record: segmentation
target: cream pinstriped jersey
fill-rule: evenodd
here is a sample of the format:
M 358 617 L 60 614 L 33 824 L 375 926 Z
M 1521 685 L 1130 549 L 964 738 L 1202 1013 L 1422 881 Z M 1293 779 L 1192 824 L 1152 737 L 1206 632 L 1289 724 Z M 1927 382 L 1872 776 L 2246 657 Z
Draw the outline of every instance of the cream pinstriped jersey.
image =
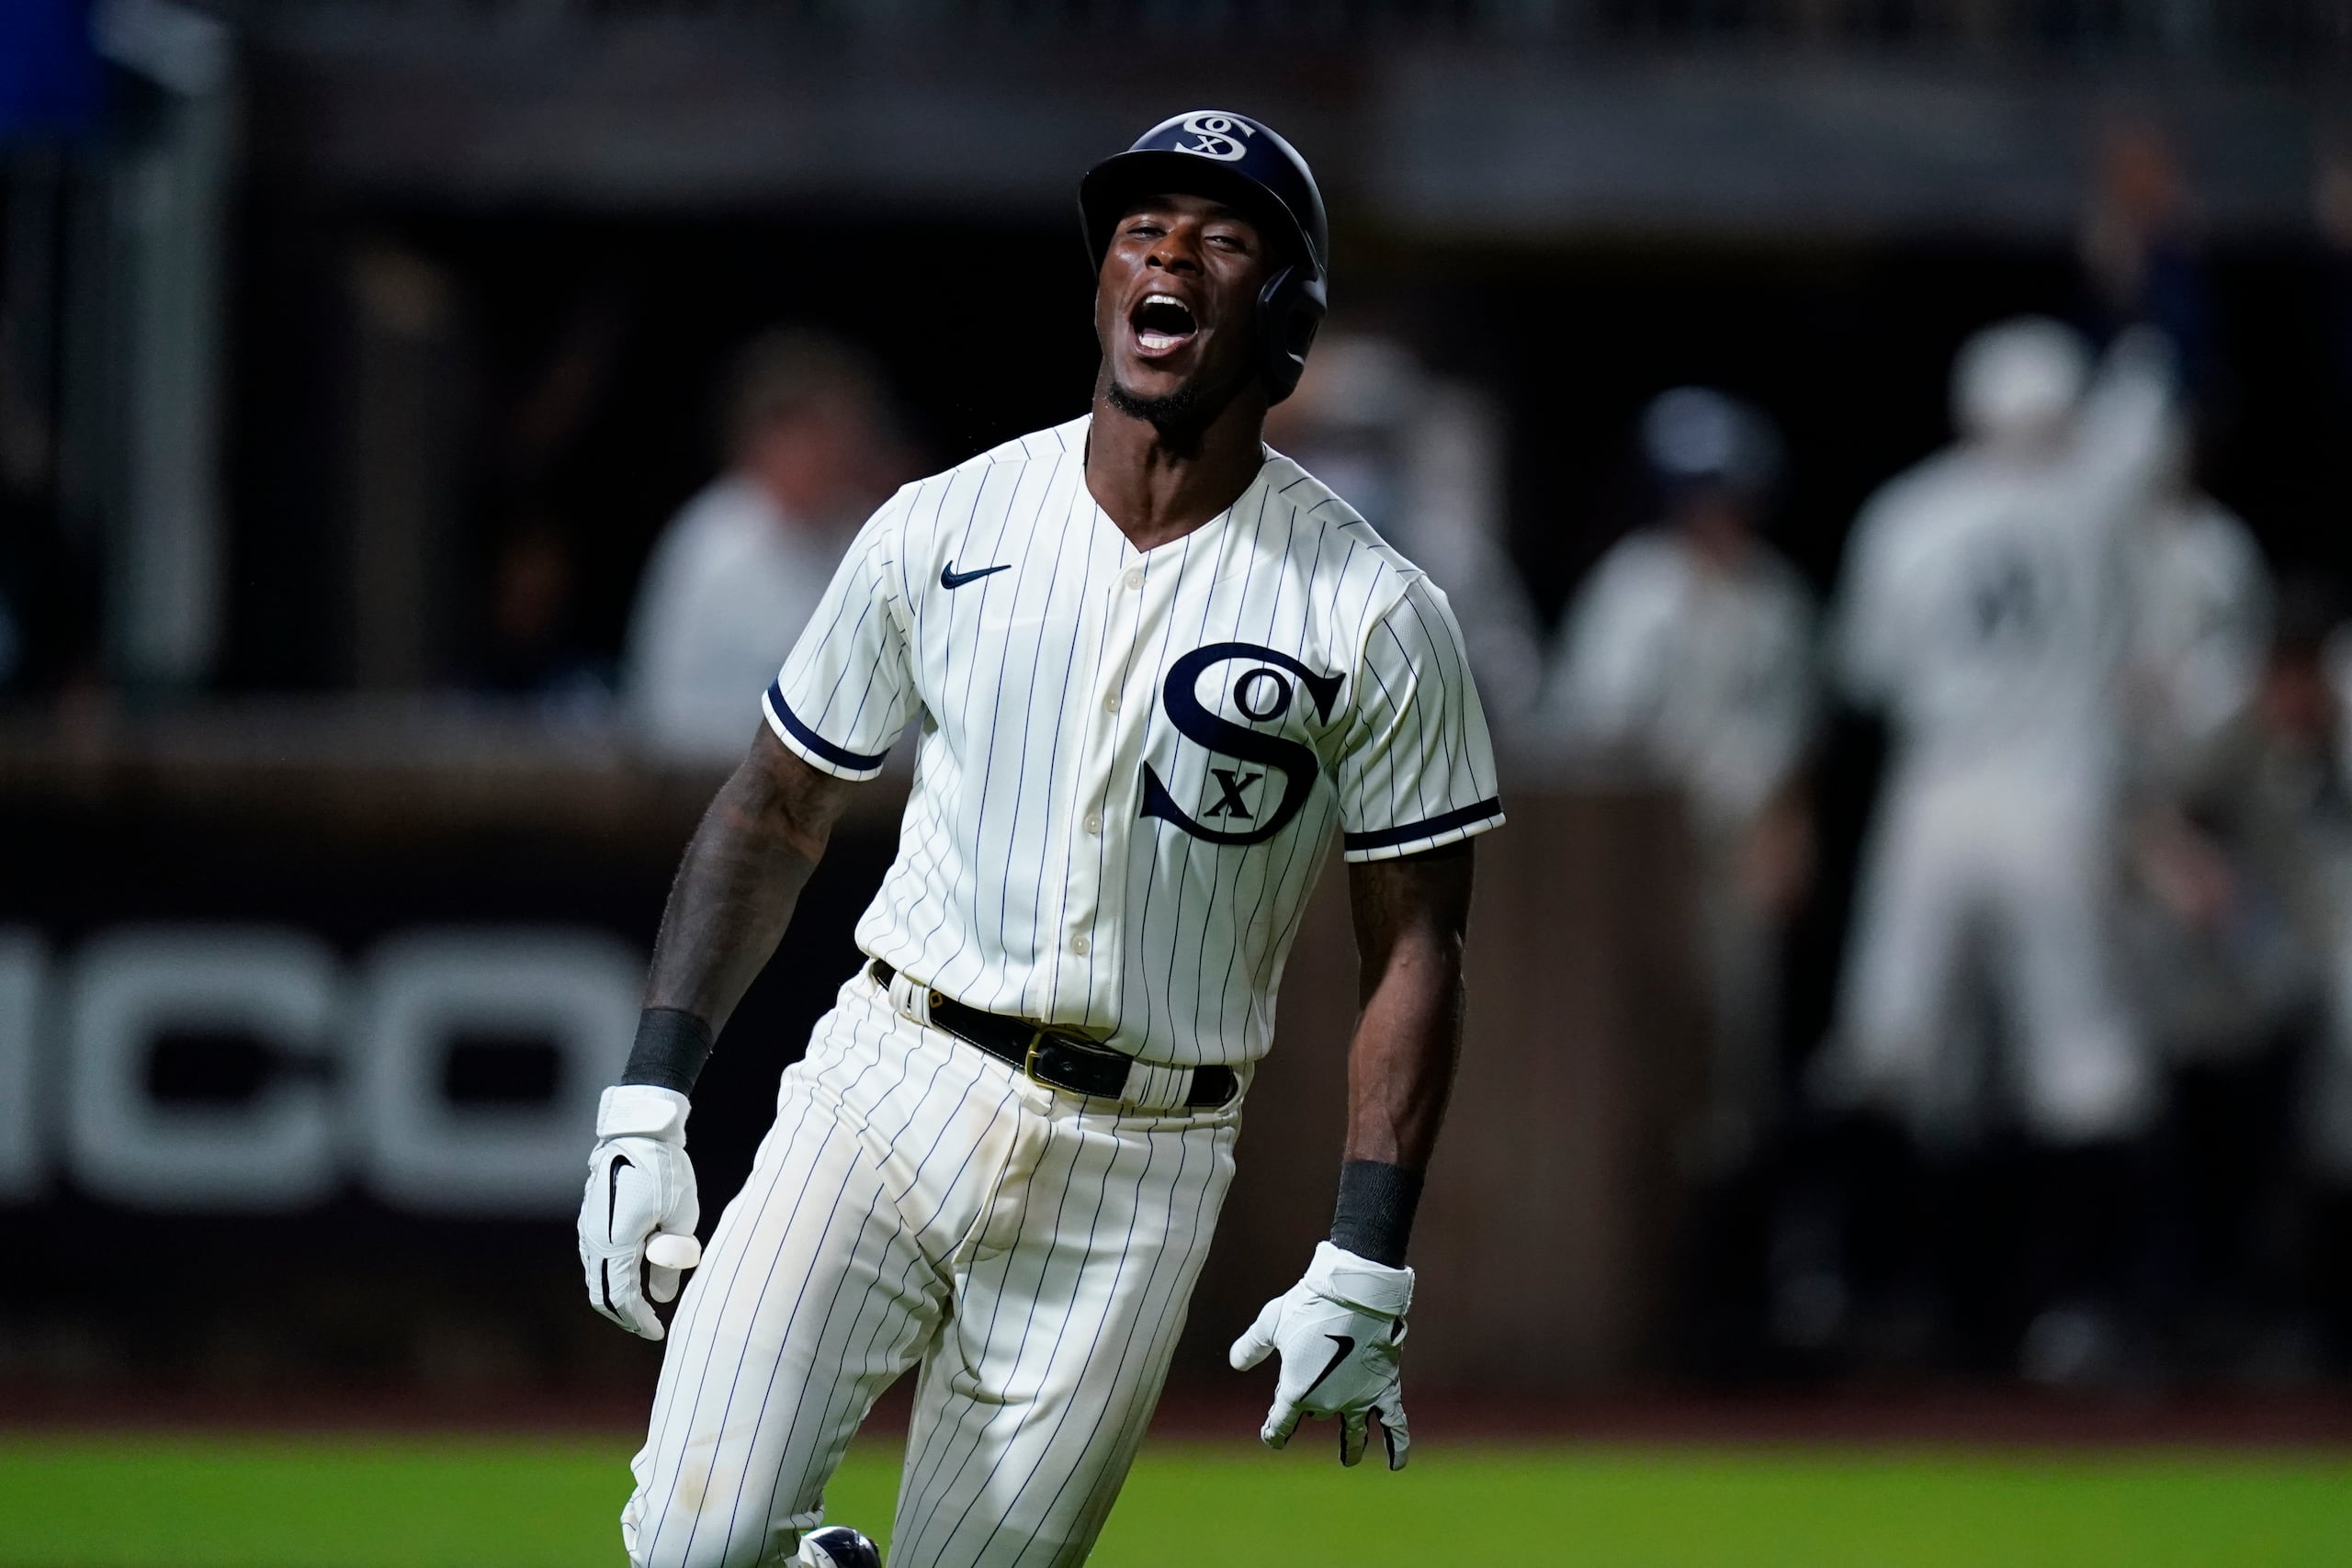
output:
M 1252 1061 L 1269 1048 L 1281 970 L 1335 825 L 1350 861 L 1392 857 L 1463 840 L 1503 822 L 1487 731 L 1445 596 L 1331 492 L 1292 461 L 1270 451 L 1257 478 L 1227 512 L 1182 539 L 1138 553 L 1094 502 L 1082 479 L 1086 418 L 1017 440 L 901 491 L 865 527 L 763 705 L 776 738 L 813 765 L 845 779 L 872 778 L 907 722 L 922 716 L 916 773 L 896 860 L 856 931 L 863 950 L 965 1004 L 1078 1031 L 1148 1061 L 1183 1065 Z

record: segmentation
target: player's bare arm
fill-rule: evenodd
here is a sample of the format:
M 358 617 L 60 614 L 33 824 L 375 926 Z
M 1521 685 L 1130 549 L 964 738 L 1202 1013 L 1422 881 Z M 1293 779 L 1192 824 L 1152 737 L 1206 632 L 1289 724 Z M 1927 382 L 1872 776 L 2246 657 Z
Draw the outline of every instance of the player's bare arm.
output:
M 854 784 L 812 767 L 762 728 L 746 757 L 715 795 L 685 852 L 666 903 L 646 987 L 645 1007 L 684 1011 L 714 1035 L 720 1031 L 783 936 L 800 891 L 820 858 Z
M 1362 1012 L 1351 1052 L 1348 1132 L 1331 1239 L 1320 1245 L 1300 1284 L 1267 1304 L 1230 1353 L 1234 1366 L 1245 1370 L 1279 1352 L 1282 1374 L 1261 1438 L 1279 1450 L 1305 1416 L 1337 1416 L 1342 1464 L 1359 1462 L 1374 1419 L 1379 1422 L 1391 1470 L 1407 1463 L 1410 1438 L 1401 1402 L 1398 1363 L 1414 1276 L 1404 1261 L 1422 1179 L 1443 1115 L 1459 1047 L 1462 1005 L 1461 966 L 1473 873 L 1473 849 L 1466 841 L 1417 854 L 1351 865 L 1350 896 L 1360 956 Z
M 1473 877 L 1474 846 L 1466 841 L 1421 853 L 1350 866 L 1350 896 L 1360 964 L 1362 1014 L 1351 1049 L 1345 1160 L 1385 1165 L 1418 1179 L 1429 1163 L 1449 1097 L 1461 1037 L 1463 955 Z
M 598 1135 L 580 1220 L 581 1254 L 592 1306 L 635 1334 L 659 1340 L 665 1332 L 650 1303 L 675 1298 L 683 1271 L 698 1262 L 699 1193 L 684 1143 L 690 1095 L 715 1038 L 781 940 L 800 891 L 820 858 L 853 785 L 809 765 L 762 729 L 746 757 L 713 799 L 687 849 L 664 908 L 635 1044 L 621 1080 L 599 1102 Z

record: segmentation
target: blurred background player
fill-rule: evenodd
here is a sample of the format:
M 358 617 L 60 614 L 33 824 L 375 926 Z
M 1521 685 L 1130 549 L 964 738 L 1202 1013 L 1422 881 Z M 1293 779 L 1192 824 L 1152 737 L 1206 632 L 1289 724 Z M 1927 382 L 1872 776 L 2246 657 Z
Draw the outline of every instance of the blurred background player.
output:
M 2272 618 L 2271 587 L 2262 553 L 2245 520 L 2198 488 L 2193 471 L 2193 436 L 2183 421 L 2167 432 L 2161 484 L 2143 526 L 2127 548 L 2133 601 L 2129 686 L 2135 772 L 2157 784 L 2192 777 L 2231 730 L 2247 717 L 2261 683 Z
M 1811 874 L 1811 829 L 1799 782 L 1816 714 L 1814 603 L 1801 578 L 1760 534 L 1782 462 L 1780 436 L 1759 411 L 1717 391 L 1691 386 L 1668 391 L 1651 402 L 1640 423 L 1641 454 L 1656 489 L 1658 522 L 1625 536 L 1600 560 L 1573 602 L 1549 675 L 1542 721 L 1548 741 L 1579 761 L 1623 769 L 1671 788 L 1684 800 L 1700 858 L 1701 942 L 1710 988 L 1713 1048 L 1708 1104 L 1690 1163 L 1718 1178 L 1744 1164 L 1776 1106 L 1779 937 Z
M 2160 1273 L 2150 1302 L 2176 1356 L 2196 1365 L 2240 1365 L 2272 1339 L 2289 1289 L 2275 1203 L 2292 1168 L 2291 1085 L 2314 1018 L 2319 934 L 2307 863 L 2306 766 L 2289 760 L 2313 748 L 2306 705 L 2290 688 L 2327 627 L 2303 592 L 2284 659 L 2273 659 L 2274 603 L 2268 568 L 2247 525 L 2195 484 L 2192 429 L 2182 420 L 2169 433 L 2158 493 L 2128 543 L 2132 622 L 2125 685 L 2129 827 L 2121 911 L 2124 968 L 2159 1069 L 2167 1077 Z
M 728 468 L 693 498 L 670 523 L 649 562 L 628 628 L 622 686 L 623 707 L 638 741 L 657 757 L 690 763 L 731 764 L 742 749 L 741 692 L 761 686 L 794 643 L 820 599 L 857 525 L 906 476 L 907 457 L 893 429 L 884 383 L 868 359 L 841 341 L 808 330 L 782 330 L 758 338 L 741 353 L 725 419 Z
M 2114 1359 L 2113 1307 L 2134 1259 L 2124 1242 L 2143 1139 L 2158 1112 L 2157 1076 L 2117 980 L 2112 948 L 2122 748 L 2120 678 L 2128 650 L 2127 531 L 2148 517 L 2161 467 L 2169 383 L 2158 344 L 2135 336 L 2120 346 L 2086 404 L 2088 351 L 2069 328 L 2034 318 L 1991 327 L 1965 344 L 1954 367 L 1952 405 L 1961 442 L 1887 484 L 1858 518 L 1838 592 L 1833 649 L 1838 677 L 1857 704 L 1886 712 L 1892 730 L 1890 768 L 1870 833 L 1826 1081 L 1896 1114 L 1931 1143 L 1975 1145 L 1984 1125 L 2012 1122 L 2029 1156 L 2021 1181 L 2035 1229 L 2006 1259 L 2019 1279 L 1969 1280 L 1970 1334 L 1981 1349 L 2005 1343 L 2018 1314 L 2032 1319 L 2023 1352 L 2030 1375 L 2073 1379 Z M 1989 1003 L 1999 1071 L 1965 1045 L 1970 1001 Z M 1939 1228 L 1947 1268 L 1967 1272 L 1953 1229 L 1914 1217 L 1913 1228 Z
M 2252 1048 L 2275 1021 L 2275 1007 L 2259 998 L 2276 964 L 2247 945 L 2257 939 L 2232 917 L 2238 878 L 2231 845 L 2216 833 L 2247 784 L 2242 765 L 2269 652 L 2273 608 L 2267 565 L 2245 522 L 2197 488 L 2191 476 L 2191 437 L 2184 422 L 2168 433 L 2160 491 L 2129 540 L 2125 561 L 2132 620 L 2123 696 L 2131 807 L 2129 959 L 2154 1038 L 2167 1059 L 2185 1060 L 2233 1055 Z
M 1491 724 L 1506 734 L 1524 718 L 1536 699 L 1544 671 L 1540 626 L 1508 549 L 1504 425 L 1492 396 L 1476 385 L 1432 373 L 1403 342 L 1368 333 L 1323 333 L 1295 392 L 1268 414 L 1268 442 L 1349 497 L 1371 525 L 1446 591 L 1460 620 L 1472 667 Z

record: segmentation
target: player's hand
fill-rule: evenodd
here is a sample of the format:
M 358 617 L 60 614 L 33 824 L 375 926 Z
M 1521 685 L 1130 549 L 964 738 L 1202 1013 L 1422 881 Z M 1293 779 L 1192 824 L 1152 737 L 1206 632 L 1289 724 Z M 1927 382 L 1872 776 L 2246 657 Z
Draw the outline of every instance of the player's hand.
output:
M 700 1259 L 693 1235 L 700 1216 L 695 1179 L 684 1147 L 684 1124 L 690 1105 L 684 1094 L 650 1085 L 622 1085 L 605 1089 L 600 1102 L 597 1134 L 579 1223 L 579 1247 L 591 1305 L 613 1322 L 648 1339 L 661 1340 L 666 1332 L 649 1301 L 665 1303 L 677 1296 L 683 1271 Z
M 1275 1351 L 1282 1358 L 1276 1395 L 1260 1436 L 1270 1448 L 1283 1449 L 1303 1416 L 1340 1416 L 1340 1462 L 1351 1467 L 1360 1461 L 1367 1443 L 1369 1420 L 1380 1421 L 1390 1470 L 1402 1470 L 1408 1460 L 1409 1436 L 1400 1393 L 1398 1360 L 1414 1280 L 1411 1269 L 1385 1267 L 1326 1242 L 1320 1244 L 1304 1280 L 1268 1304 L 1229 1351 L 1233 1368 L 1247 1371 Z

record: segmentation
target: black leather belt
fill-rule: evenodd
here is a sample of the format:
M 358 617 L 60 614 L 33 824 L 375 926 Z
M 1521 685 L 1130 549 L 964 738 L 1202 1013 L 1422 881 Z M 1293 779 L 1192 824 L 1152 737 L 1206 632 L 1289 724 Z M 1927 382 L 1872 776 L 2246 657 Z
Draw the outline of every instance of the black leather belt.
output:
M 933 990 L 928 997 L 928 1017 L 933 1024 L 1015 1067 L 1035 1081 L 1075 1095 L 1112 1100 L 1123 1099 L 1135 1058 L 1104 1047 L 1046 1031 L 1032 1023 L 971 1008 Z M 1184 1109 L 1206 1109 L 1227 1104 L 1238 1089 L 1237 1077 L 1229 1066 L 1213 1066 L 1194 1068 Z M 868 964 L 871 978 L 887 991 L 896 976 L 894 967 L 877 958 Z

